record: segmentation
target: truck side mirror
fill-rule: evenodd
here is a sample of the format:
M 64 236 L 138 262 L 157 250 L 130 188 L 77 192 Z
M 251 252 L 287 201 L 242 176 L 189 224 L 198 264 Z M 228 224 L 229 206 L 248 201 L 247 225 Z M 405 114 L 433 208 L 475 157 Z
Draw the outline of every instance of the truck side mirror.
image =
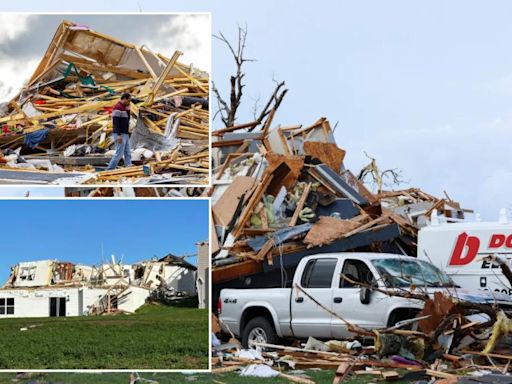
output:
M 363 304 L 369 304 L 370 302 L 371 290 L 367 287 L 361 287 L 360 290 L 360 302 Z

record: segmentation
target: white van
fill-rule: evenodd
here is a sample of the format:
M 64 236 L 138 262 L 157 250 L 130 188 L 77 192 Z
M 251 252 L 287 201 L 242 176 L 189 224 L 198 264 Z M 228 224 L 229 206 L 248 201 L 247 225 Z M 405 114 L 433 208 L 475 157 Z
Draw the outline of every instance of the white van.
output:
M 444 271 L 459 285 L 463 288 L 474 290 L 479 289 L 488 290 L 512 295 L 512 288 L 497 264 L 484 260 L 486 256 L 495 255 L 506 261 L 512 268 L 512 223 L 508 222 L 505 212 L 501 211 L 499 222 L 473 222 L 443 223 L 438 220 L 434 213 L 430 224 L 420 229 L 418 237 L 418 258 L 429 261 L 440 269 Z

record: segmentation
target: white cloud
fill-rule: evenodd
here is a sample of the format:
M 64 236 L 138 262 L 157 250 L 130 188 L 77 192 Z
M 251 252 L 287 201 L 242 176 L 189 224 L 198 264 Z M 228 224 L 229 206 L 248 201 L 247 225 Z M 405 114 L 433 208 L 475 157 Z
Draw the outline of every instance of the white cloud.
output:
M 16 61 L 12 61 L 9 57 L 5 57 L 0 60 L 0 72 L 2 75 L 0 79 L 0 101 L 6 101 L 13 97 L 19 90 L 35 68 L 37 64 L 33 60 L 23 63 Z M 29 29 L 28 28 L 31 15 L 5 13 L 0 15 L 0 44 L 7 44 Z
M 31 59 L 21 65 L 17 62 L 9 60 L 0 60 L 0 72 L 2 75 L 0 79 L 0 101 L 8 101 L 18 93 L 35 70 L 39 62 L 39 59 Z
M 197 68 L 210 72 L 211 70 L 211 24 L 209 15 L 205 14 L 196 15 L 185 15 L 173 16 L 172 22 L 162 25 L 158 31 L 158 39 L 156 38 L 149 44 L 149 48 L 170 57 L 175 50 L 183 51 L 183 55 L 180 59 L 181 63 L 192 64 Z M 140 45 L 148 42 L 139 42 Z
M 14 14 L 5 13 L 0 15 L 0 43 L 3 43 L 16 37 L 21 33 L 27 30 L 29 23 L 30 15 Z

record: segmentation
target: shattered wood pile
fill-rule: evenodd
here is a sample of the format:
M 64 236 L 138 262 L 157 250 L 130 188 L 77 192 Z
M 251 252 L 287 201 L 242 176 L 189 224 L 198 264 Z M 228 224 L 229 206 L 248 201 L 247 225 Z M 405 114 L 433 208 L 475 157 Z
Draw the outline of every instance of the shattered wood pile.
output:
M 140 187 L 125 186 L 121 187 L 65 187 L 65 197 L 126 197 L 130 198 L 137 197 L 201 197 L 205 190 L 205 187 L 183 187 L 179 188 L 165 187 Z
M 335 371 L 334 384 L 358 376 L 373 381 L 401 380 L 405 382 L 468 383 L 512 383 L 510 365 L 512 358 L 512 329 L 511 308 L 498 308 L 493 304 L 468 302 L 443 292 L 436 292 L 433 296 L 423 295 L 419 292 L 413 297 L 424 302 L 424 308 L 415 319 L 404 320 L 389 328 L 369 331 L 347 323 L 354 336 L 348 340 L 332 340 L 325 342 L 310 337 L 305 345 L 296 341 L 291 345 L 280 345 L 251 342 L 253 350 L 241 350 L 238 340 L 232 338 L 228 344 L 222 344 L 214 337 L 213 341 L 214 365 L 213 372 L 218 374 L 238 370 L 241 376 L 285 377 L 292 382 L 314 384 L 307 376 L 306 369 L 330 369 Z M 212 321 L 215 326 L 215 316 Z
M 213 155 L 215 169 L 211 189 L 214 236 L 212 244 L 214 296 L 214 303 L 221 288 L 289 287 L 295 268 L 302 257 L 317 253 L 352 251 L 386 252 L 416 256 L 417 229 L 426 224 L 433 211 L 438 212 L 447 220 L 463 219 L 466 211 L 448 197 L 439 199 L 416 189 L 412 189 L 374 194 L 349 170 L 344 167 L 345 151 L 337 146 L 329 123 L 324 117 L 308 127 L 299 126 L 270 128 L 275 108 L 266 119 L 213 131 Z M 261 124 L 261 130 L 254 129 Z
M 1 182 L 71 184 L 134 183 L 197 184 L 208 184 L 209 164 L 209 114 L 208 110 L 209 74 L 178 62 L 182 52 L 176 51 L 170 58 L 144 47 L 139 47 L 92 30 L 88 27 L 64 21 L 59 26 L 50 45 L 36 70 L 19 94 L 9 102 L 0 106 L 0 178 Z M 131 141 L 133 166 L 114 170 L 103 170 L 113 155 L 112 123 L 111 110 L 125 92 L 131 93 Z

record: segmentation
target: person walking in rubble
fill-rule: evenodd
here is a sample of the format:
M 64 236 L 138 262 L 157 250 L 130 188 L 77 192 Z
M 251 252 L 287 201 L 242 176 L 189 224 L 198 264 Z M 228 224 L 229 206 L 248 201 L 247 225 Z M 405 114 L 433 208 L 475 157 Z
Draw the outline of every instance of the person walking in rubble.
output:
M 112 113 L 113 134 L 115 145 L 115 153 L 110 162 L 106 170 L 111 170 L 117 167 L 119 161 L 123 158 L 125 167 L 131 166 L 131 150 L 129 140 L 129 132 L 130 110 L 131 95 L 128 93 L 123 93 L 120 99 L 113 108 Z

